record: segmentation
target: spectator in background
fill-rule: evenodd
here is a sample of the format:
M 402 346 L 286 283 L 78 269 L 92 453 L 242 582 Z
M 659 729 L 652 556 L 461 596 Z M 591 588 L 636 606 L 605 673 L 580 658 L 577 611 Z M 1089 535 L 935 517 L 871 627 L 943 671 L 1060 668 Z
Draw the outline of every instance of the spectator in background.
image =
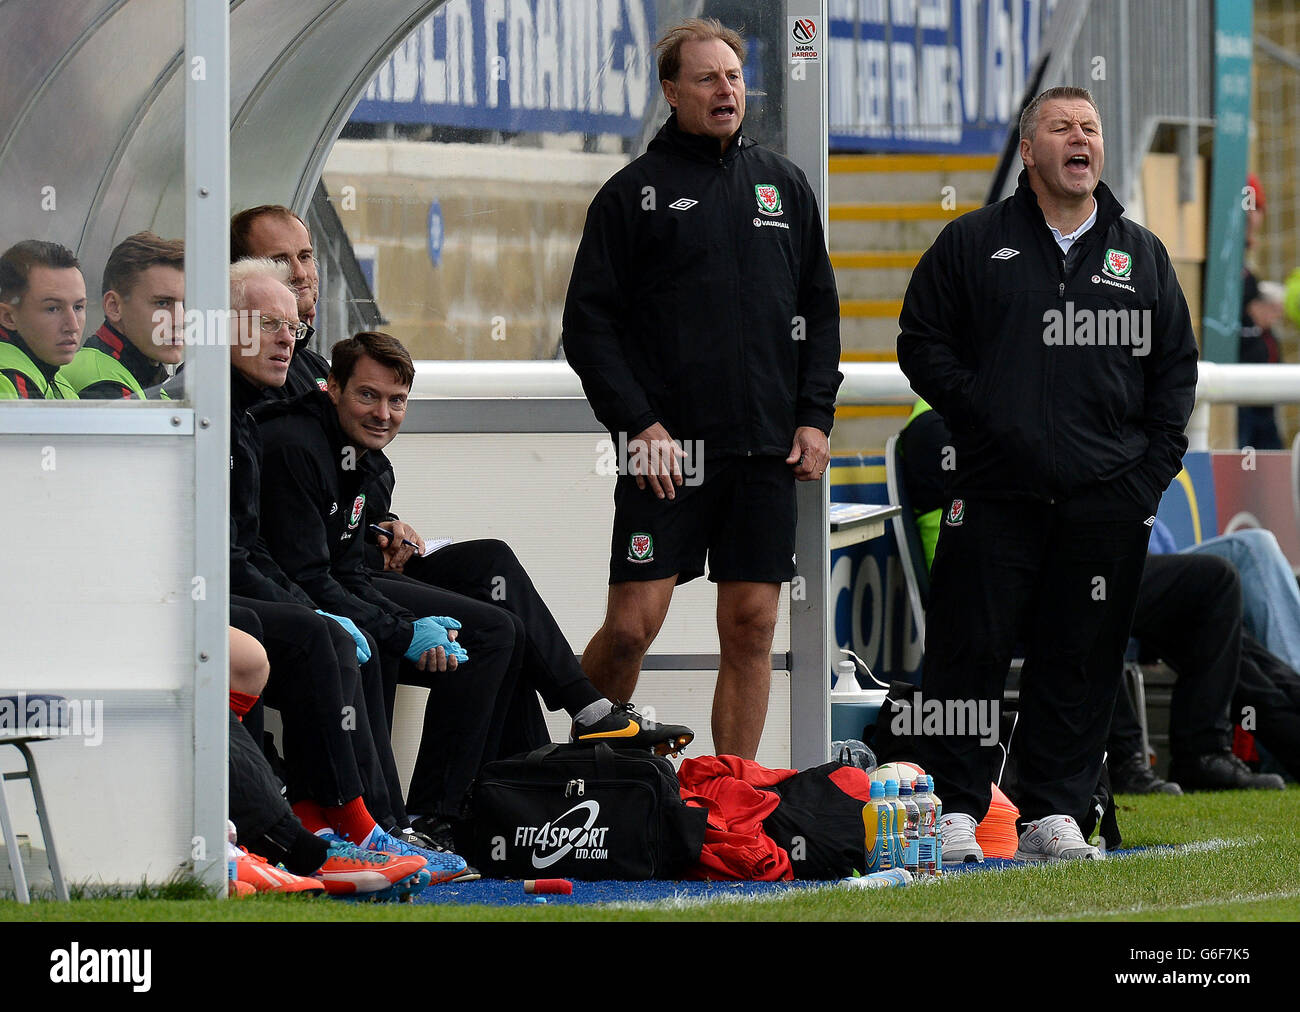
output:
M 128 237 L 114 248 L 105 266 L 102 284 L 104 322 L 62 373 L 81 399 L 169 399 L 160 387 L 169 377 L 167 367 L 180 364 L 184 351 L 184 241 L 166 240 L 147 230 Z
M 296 339 L 286 380 L 280 388 L 268 388 L 267 397 L 291 399 L 309 391 L 326 389 L 329 366 L 326 360 L 307 346 L 313 335 L 319 289 L 317 266 L 309 230 L 305 222 L 287 206 L 276 204 L 264 204 L 239 212 L 231 219 L 230 256 L 232 263 L 247 257 L 263 257 L 285 265 L 289 272 L 289 284 L 295 295 L 299 320 L 307 327 Z
M 1275 364 L 1281 361 L 1279 345 L 1271 329 L 1282 319 L 1283 306 L 1281 301 L 1266 294 L 1254 273 L 1243 263 L 1242 309 L 1239 354 L 1239 362 L 1245 364 Z M 1264 450 L 1282 449 L 1282 441 L 1276 422 L 1274 405 L 1240 405 L 1238 409 L 1238 441 L 1241 446 Z M 1250 172 L 1247 187 L 1251 199 L 1246 214 L 1245 243 L 1249 254 L 1264 219 L 1265 198 L 1257 176 Z
M 1171 533 L 1158 521 L 1151 535 L 1151 551 L 1216 555 L 1230 562 L 1240 574 L 1242 584 L 1244 629 L 1292 668 L 1300 669 L 1300 590 L 1290 563 L 1271 531 L 1259 528 L 1239 529 L 1178 550 Z
M 86 300 L 85 285 L 75 253 L 58 243 L 24 239 L 0 255 L 0 399 L 78 399 L 71 385 L 59 374 L 60 368 L 71 362 L 79 349 L 85 324 Z

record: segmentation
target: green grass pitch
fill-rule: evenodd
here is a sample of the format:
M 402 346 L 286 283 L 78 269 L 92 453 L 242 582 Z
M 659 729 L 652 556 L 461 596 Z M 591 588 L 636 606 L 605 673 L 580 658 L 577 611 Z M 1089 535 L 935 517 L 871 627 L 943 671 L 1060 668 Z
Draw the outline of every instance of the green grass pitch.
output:
M 1110 861 L 956 874 L 903 889 L 861 891 L 833 886 L 754 900 L 589 906 L 540 906 L 364 905 L 263 895 L 235 903 L 188 898 L 82 898 L 66 904 L 40 900 L 28 906 L 0 899 L 0 921 L 607 921 L 611 920 L 748 921 L 1159 920 L 1300 920 L 1300 787 L 1291 784 L 1285 792 L 1233 792 L 1170 797 L 1120 797 L 1120 824 L 1126 847 L 1176 845 Z

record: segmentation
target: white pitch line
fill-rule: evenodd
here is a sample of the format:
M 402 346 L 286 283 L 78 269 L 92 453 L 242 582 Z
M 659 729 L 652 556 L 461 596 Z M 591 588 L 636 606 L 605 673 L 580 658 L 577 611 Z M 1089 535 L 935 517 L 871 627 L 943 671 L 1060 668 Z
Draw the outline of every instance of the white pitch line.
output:
M 810 882 L 806 885 L 779 890 L 694 895 L 678 893 L 671 897 L 653 901 L 635 901 L 605 904 L 604 909 L 621 910 L 682 910 L 709 904 L 742 904 L 829 889 L 846 888 L 838 882 Z M 1263 842 L 1261 835 L 1230 840 L 1219 838 L 1169 846 L 1158 845 L 1132 854 L 1108 854 L 1107 858 L 1113 860 L 1158 860 L 1248 846 Z M 1178 906 L 1149 906 L 1145 905 L 1052 915 L 1031 920 L 1062 920 L 1073 918 L 1152 911 L 1189 909 L 1226 902 L 1254 901 L 1258 899 L 1287 898 L 1300 894 L 1298 890 L 1294 892 L 1283 892 L 1205 900 Z M 976 872 L 972 874 L 1012 873 L 1020 870 L 1062 866 L 1060 862 L 1050 864 L 1028 863 Z M 938 878 L 922 877 L 915 880 L 911 887 L 929 888 L 946 882 L 961 881 L 969 873 Z
M 1113 908 L 1074 912 L 1031 919 L 1039 921 L 1057 921 L 1129 914 L 1151 914 L 1169 911 L 1180 911 L 1231 903 L 1253 903 L 1268 900 L 1294 898 L 1300 896 L 1300 889 L 1291 889 L 1265 893 L 1237 894 L 1221 897 L 1203 899 L 1182 904 L 1166 905 L 1138 904 L 1123 908 Z
M 1132 854 L 1113 855 L 1108 853 L 1108 857 L 1116 856 L 1126 859 L 1150 859 L 1176 857 L 1191 853 L 1203 853 L 1251 845 L 1263 842 L 1263 837 L 1255 836 L 1232 839 L 1213 838 L 1208 840 L 1170 846 L 1162 845 L 1153 846 Z
M 713 894 L 697 894 L 677 893 L 670 897 L 652 901 L 633 901 L 605 904 L 604 909 L 625 910 L 656 910 L 671 909 L 678 910 L 715 903 L 728 904 L 741 904 L 771 899 L 782 899 L 791 895 L 800 895 L 817 889 L 818 884 L 810 882 L 806 885 L 793 885 L 784 889 L 749 892 L 738 890 Z

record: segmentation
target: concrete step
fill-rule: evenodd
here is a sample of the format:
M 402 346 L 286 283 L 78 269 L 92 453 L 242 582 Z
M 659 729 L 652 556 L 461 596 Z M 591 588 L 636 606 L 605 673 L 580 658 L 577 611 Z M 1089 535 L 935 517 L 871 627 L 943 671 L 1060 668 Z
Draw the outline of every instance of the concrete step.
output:
M 831 258 L 832 265 L 836 270 L 905 268 L 910 272 L 916 265 L 923 254 L 922 250 L 888 250 L 886 251 L 844 251 L 832 253 Z
M 831 154 L 828 159 L 828 172 L 833 175 L 851 175 L 869 172 L 884 174 L 911 175 L 922 172 L 933 172 L 950 174 L 969 173 L 982 173 L 991 175 L 998 165 L 998 156 L 992 155 L 948 153 L 932 154 L 916 153 L 882 154 L 860 153 Z
M 852 318 L 882 318 L 896 320 L 901 311 L 902 299 L 840 299 L 840 314 L 842 320 L 847 317 Z
M 864 301 L 862 300 L 897 302 L 905 292 L 912 273 L 912 267 L 897 268 L 849 269 L 837 267 L 835 273 L 840 300 Z
M 851 253 L 865 250 L 884 251 L 925 250 L 931 245 L 948 220 L 956 216 L 956 212 L 944 212 L 943 217 L 881 218 L 857 218 L 837 215 L 838 208 L 833 206 L 830 211 L 828 246 L 832 253 Z
M 833 207 L 840 203 L 863 203 L 932 200 L 936 202 L 948 197 L 962 204 L 981 205 L 985 199 L 991 175 L 968 173 L 951 174 L 928 172 L 906 175 L 887 173 L 862 172 L 850 175 L 833 175 L 829 177 L 829 205 Z
M 961 155 L 832 155 L 829 160 L 829 200 L 831 205 L 844 202 L 894 202 L 925 199 L 941 200 L 945 188 L 951 186 L 958 203 L 982 203 L 997 162 L 996 157 Z
M 892 413 L 858 417 L 851 413 L 858 409 L 842 407 L 837 410 L 835 421 L 829 440 L 832 455 L 880 454 L 888 438 L 900 431 L 911 409 L 909 406 L 889 406 L 878 409 Z
M 893 317 L 880 316 L 874 317 L 862 317 L 846 316 L 842 314 L 840 323 L 841 345 L 843 353 L 863 351 L 894 351 L 899 330 L 896 313 Z
M 945 222 L 980 207 L 979 203 L 961 203 L 937 199 L 933 201 L 872 202 L 835 203 L 831 206 L 829 214 L 830 221 L 923 221 L 936 220 Z
M 829 242 L 841 300 L 841 337 L 845 352 L 893 353 L 897 330 L 897 318 L 910 277 L 919 258 L 949 220 L 980 206 L 990 176 L 996 167 L 995 157 L 958 155 L 835 155 L 830 158 Z

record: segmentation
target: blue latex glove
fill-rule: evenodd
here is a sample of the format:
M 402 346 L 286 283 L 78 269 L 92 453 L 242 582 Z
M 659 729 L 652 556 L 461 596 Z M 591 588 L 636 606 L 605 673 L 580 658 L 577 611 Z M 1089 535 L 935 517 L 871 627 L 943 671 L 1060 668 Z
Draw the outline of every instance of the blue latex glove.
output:
M 318 609 L 316 613 L 333 620 L 343 627 L 355 641 L 357 658 L 359 663 L 365 663 L 371 658 L 371 652 L 366 638 L 351 619 L 322 611 Z
M 454 618 L 433 616 L 417 619 L 414 624 L 414 632 L 411 643 L 404 656 L 413 663 L 417 663 L 422 655 L 429 650 L 441 646 L 449 657 L 455 657 L 460 664 L 468 661 L 468 654 L 459 644 L 448 637 L 448 630 L 458 630 L 462 625 Z

